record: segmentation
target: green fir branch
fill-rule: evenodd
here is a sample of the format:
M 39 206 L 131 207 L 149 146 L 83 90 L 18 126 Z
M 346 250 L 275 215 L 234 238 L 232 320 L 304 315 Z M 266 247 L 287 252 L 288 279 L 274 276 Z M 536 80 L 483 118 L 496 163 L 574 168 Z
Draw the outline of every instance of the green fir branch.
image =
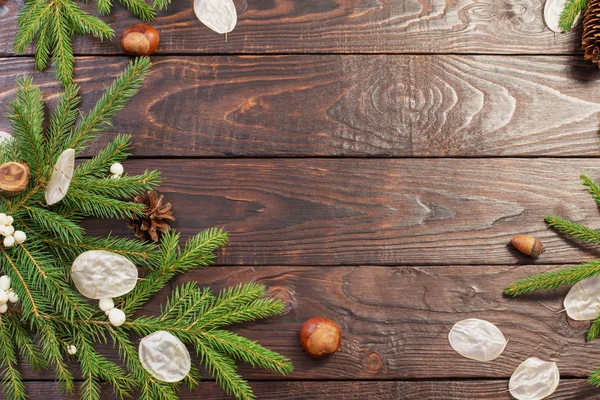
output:
M 548 216 L 545 220 L 549 226 L 555 229 L 561 233 L 582 241 L 593 244 L 597 244 L 600 245 L 600 232 L 570 221 L 554 216 Z
M 86 144 L 97 137 L 95 134 L 107 126 L 116 113 L 124 107 L 130 98 L 134 96 L 142 86 L 144 78 L 148 74 L 151 64 L 149 57 L 140 57 L 131 62 L 124 72 L 120 74 L 109 88 L 107 88 L 92 110 L 84 117 L 65 142 L 64 149 L 71 148 L 80 151 L 84 149 Z
M 575 22 L 580 14 L 584 12 L 587 7 L 589 0 L 567 0 L 563 10 L 560 16 L 559 25 L 563 32 L 568 32 L 572 29 Z
M 250 385 L 237 373 L 236 360 L 284 374 L 291 371 L 291 364 L 286 358 L 250 340 L 221 328 L 228 325 L 270 317 L 282 313 L 283 304 L 275 299 L 265 298 L 265 287 L 252 283 L 227 289 L 214 296 L 209 288 L 200 288 L 195 282 L 185 284 L 173 290 L 159 316 L 139 316 L 115 328 L 104 313 L 96 309 L 97 305 L 82 297 L 73 286 L 70 271 L 73 261 L 85 251 L 104 250 L 124 256 L 147 273 L 129 293 L 114 301 L 131 319 L 134 312 L 140 312 L 153 295 L 164 289 L 175 275 L 213 264 L 216 250 L 227 243 L 227 234 L 220 228 L 210 228 L 191 238 L 181 248 L 179 234 L 172 231 L 163 235 L 160 245 L 127 238 L 107 237 L 87 237 L 81 224 L 86 217 L 125 218 L 146 213 L 145 205 L 129 201 L 131 197 L 155 188 L 160 178 L 158 171 L 147 171 L 140 175 L 109 179 L 110 164 L 124 160 L 131 151 L 130 136 L 120 134 L 105 148 L 77 168 L 65 197 L 56 205 L 44 206 L 44 191 L 58 155 L 66 148 L 83 149 L 140 87 L 150 65 L 146 57 L 132 63 L 106 91 L 96 106 L 77 123 L 80 102 L 77 85 L 67 83 L 45 130 L 41 91 L 33 85 L 30 78 L 21 78 L 10 116 L 16 138 L 0 148 L 0 159 L 24 162 L 31 167 L 34 180 L 22 193 L 10 198 L 0 197 L 0 210 L 14 218 L 14 227 L 27 233 L 26 241 L 9 246 L 0 245 L 0 272 L 8 276 L 19 302 L 0 315 L 0 360 L 3 388 L 9 399 L 23 399 L 26 395 L 17 364 L 17 349 L 35 369 L 53 368 L 63 391 L 74 391 L 72 361 L 78 361 L 83 380 L 82 399 L 101 400 L 101 382 L 108 382 L 118 399 L 136 392 L 145 400 L 177 400 L 181 383 L 167 383 L 159 381 L 146 371 L 141 363 L 131 335 L 147 335 L 162 329 L 170 332 L 196 351 L 199 358 L 227 393 L 242 399 L 254 398 Z M 96 350 L 96 345 L 110 340 L 115 344 L 122 362 L 114 362 Z M 182 382 L 191 389 L 197 387 L 201 381 L 199 370 L 195 365 Z M 54 17 L 69 18 L 67 0 L 55 0 L 65 9 L 51 8 Z M 45 8 L 34 0 L 26 6 L 26 13 L 34 14 Z M 77 346 L 74 356 L 70 346 Z

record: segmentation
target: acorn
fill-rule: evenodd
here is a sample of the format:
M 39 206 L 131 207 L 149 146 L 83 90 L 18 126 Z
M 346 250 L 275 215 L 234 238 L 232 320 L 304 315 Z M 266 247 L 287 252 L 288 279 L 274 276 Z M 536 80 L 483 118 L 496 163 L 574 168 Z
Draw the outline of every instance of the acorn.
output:
M 512 245 L 520 252 L 524 254 L 528 255 L 532 257 L 537 257 L 546 251 L 542 243 L 539 239 L 526 235 L 516 235 L 511 240 Z
M 300 337 L 301 343 L 305 351 L 313 358 L 320 358 L 334 353 L 338 350 L 341 343 L 341 331 L 338 325 L 333 321 L 323 318 L 315 317 L 306 321 L 301 328 L 300 333 Z
M 121 49 L 128 54 L 139 56 L 147 56 L 152 54 L 157 49 L 160 40 L 158 31 L 154 28 L 145 24 L 136 24 L 124 30 L 121 35 L 120 42 Z

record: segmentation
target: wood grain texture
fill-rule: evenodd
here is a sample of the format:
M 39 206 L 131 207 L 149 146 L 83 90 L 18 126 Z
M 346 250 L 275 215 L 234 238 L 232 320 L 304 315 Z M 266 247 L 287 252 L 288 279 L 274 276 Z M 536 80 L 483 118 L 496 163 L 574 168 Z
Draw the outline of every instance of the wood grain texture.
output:
M 177 1 L 172 3 L 168 11 L 159 15 L 153 24 L 161 33 L 160 53 L 288 53 L 292 52 L 397 53 L 447 52 L 560 54 L 577 52 L 580 47 L 580 32 L 558 35 L 545 28 L 542 18 L 543 0 L 485 0 L 477 3 L 467 0 L 405 0 L 266 0 L 254 1 L 236 0 L 239 15 L 237 28 L 226 39 L 203 26 L 194 15 L 191 1 Z M 1 0 L 0 5 L 0 55 L 13 54 L 12 45 L 18 12 L 24 0 Z M 104 43 L 88 38 L 81 38 L 73 45 L 78 54 L 120 54 L 118 39 Z M 140 20 L 131 17 L 127 11 L 117 7 L 111 16 L 102 18 L 119 34 L 122 30 Z M 94 11 L 93 3 L 85 8 Z
M 600 362 L 600 341 L 585 342 L 585 332 L 588 324 L 568 320 L 561 305 L 568 288 L 523 298 L 505 298 L 501 290 L 513 281 L 533 273 L 552 270 L 555 266 L 498 266 L 350 267 L 262 267 L 212 267 L 182 275 L 173 283 L 173 287 L 188 281 L 196 281 L 202 287 L 210 287 L 216 291 L 245 282 L 256 282 L 266 285 L 268 295 L 283 300 L 286 314 L 264 321 L 236 326 L 233 330 L 290 358 L 295 368 L 294 372 L 284 378 L 268 371 L 240 364 L 240 373 L 250 380 L 349 380 L 508 379 L 519 364 L 527 358 L 533 356 L 557 362 L 562 377 L 585 378 Z M 482 363 L 463 358 L 449 346 L 447 335 L 454 323 L 465 318 L 482 318 L 494 323 L 501 329 L 509 343 L 502 355 L 492 362 Z M 337 353 L 326 359 L 314 360 L 305 353 L 300 345 L 299 330 L 304 321 L 314 316 L 321 316 L 337 321 L 342 331 L 342 345 Z M 157 314 L 170 291 L 164 290 L 152 299 L 141 312 L 147 315 Z M 99 347 L 110 359 L 117 360 L 116 353 L 111 344 Z M 23 374 L 28 379 L 40 379 L 39 375 L 24 367 Z M 42 377 L 52 379 L 52 372 L 45 372 Z M 203 372 L 205 379 L 211 376 Z
M 142 92 L 115 118 L 113 131 L 133 133 L 137 145 L 135 154 L 141 156 L 484 156 L 596 155 L 600 147 L 598 128 L 600 117 L 600 71 L 593 64 L 571 57 L 437 56 L 299 56 L 252 57 L 175 57 L 157 58 Z M 78 59 L 77 78 L 84 91 L 84 109 L 90 109 L 103 90 L 126 65 L 126 58 L 86 58 Z M 0 59 L 0 101 L 4 102 L 14 97 L 14 80 L 19 75 L 32 72 L 32 59 Z M 35 81 L 42 86 L 52 105 L 60 89 L 50 73 L 34 73 Z M 0 115 L 0 130 L 10 130 L 7 118 Z
M 459 400 L 471 399 L 508 400 L 514 399 L 506 392 L 508 383 L 504 381 L 492 380 L 494 381 L 462 381 L 458 382 L 446 381 L 398 382 L 250 382 L 258 399 L 265 400 L 279 400 L 283 399 L 296 400 L 331 400 L 348 399 L 363 400 L 367 398 L 381 400 L 428 400 L 432 399 Z M 591 387 L 583 380 L 570 379 L 562 380 L 557 392 L 547 400 L 589 400 L 597 398 L 599 392 Z M 78 400 L 82 385 L 77 384 L 75 393 L 71 395 L 61 394 L 56 383 L 38 382 L 26 382 L 26 387 L 33 400 L 41 399 L 50 400 Z M 197 399 L 216 400 L 228 399 L 214 382 L 203 382 L 201 386 L 192 392 L 184 391 L 180 392 L 180 399 L 185 400 Z M 104 385 L 101 395 L 103 400 L 115 400 L 109 388 Z M 0 399 L 6 400 L 1 394 Z
M 570 243 L 545 225 L 544 216 L 556 215 L 595 227 L 600 226 L 598 207 L 580 185 L 578 177 L 582 172 L 596 179 L 600 178 L 600 166 L 595 159 L 369 159 L 268 159 L 204 160 L 175 159 L 171 160 L 135 160 L 124 163 L 126 172 L 133 173 L 152 168 L 162 171 L 165 182 L 160 188 L 173 205 L 176 219 L 174 226 L 186 235 L 191 235 L 206 227 L 222 226 L 231 234 L 231 243 L 221 255 L 218 262 L 229 265 L 339 265 L 504 264 L 527 263 L 532 261 L 507 245 L 515 234 L 529 234 L 542 240 L 548 251 L 539 258 L 538 263 L 573 263 L 591 260 L 599 255 L 598 249 Z M 106 234 L 110 230 L 119 235 L 131 234 L 124 221 L 100 221 L 87 224 L 92 233 Z

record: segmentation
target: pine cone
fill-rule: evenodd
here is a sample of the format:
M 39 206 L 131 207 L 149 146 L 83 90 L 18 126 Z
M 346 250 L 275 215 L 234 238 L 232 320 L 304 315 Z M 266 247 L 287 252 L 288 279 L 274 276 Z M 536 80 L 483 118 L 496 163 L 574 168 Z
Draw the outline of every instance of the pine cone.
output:
M 159 235 L 172 229 L 166 221 L 175 221 L 171 209 L 172 207 L 170 203 L 163 204 L 163 195 L 158 196 L 155 191 L 148 191 L 147 193 L 134 197 L 134 202 L 146 205 L 146 212 L 144 216 L 135 216 L 129 220 L 129 227 L 134 229 L 136 237 L 150 239 L 156 243 L 159 239 Z
M 584 58 L 595 63 L 600 67 L 600 0 L 590 0 L 590 1 L 586 10 L 583 25 L 582 49 L 586 52 Z

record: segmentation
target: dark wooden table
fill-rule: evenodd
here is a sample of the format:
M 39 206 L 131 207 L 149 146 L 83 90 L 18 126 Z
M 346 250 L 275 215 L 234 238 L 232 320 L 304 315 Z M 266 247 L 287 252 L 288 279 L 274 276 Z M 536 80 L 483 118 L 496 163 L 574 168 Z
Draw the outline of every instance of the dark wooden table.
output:
M 599 227 L 599 210 L 579 185 L 579 173 L 600 179 L 600 70 L 583 60 L 578 50 L 581 31 L 557 36 L 543 26 L 543 2 L 535 0 L 264 0 L 238 1 L 239 23 L 227 42 L 195 20 L 191 0 L 175 0 L 169 10 L 159 15 L 154 24 L 163 38 L 143 90 L 115 120 L 114 129 L 91 149 L 96 150 L 118 132 L 134 134 L 135 158 L 126 164 L 127 171 L 160 168 L 166 180 L 162 190 L 175 207 L 177 228 L 187 235 L 217 224 L 228 229 L 232 242 L 219 256 L 218 265 L 183 276 L 218 289 L 244 281 L 260 281 L 287 304 L 285 316 L 263 323 L 244 325 L 238 331 L 291 358 L 296 370 L 286 378 L 245 366 L 240 369 L 262 399 L 509 399 L 506 381 L 517 365 L 529 356 L 557 361 L 563 379 L 553 399 L 595 399 L 600 393 L 586 385 L 585 377 L 600 361 L 600 342 L 585 343 L 586 324 L 569 322 L 561 310 L 565 289 L 523 299 L 504 298 L 501 290 L 512 281 L 531 274 L 593 259 L 600 251 L 568 243 L 544 225 L 544 215 L 554 214 Z M 52 72 L 34 72 L 31 53 L 17 58 L 11 47 L 21 0 L 0 0 L 0 101 L 4 106 L 13 96 L 14 79 L 30 72 L 53 104 L 59 89 Z M 89 107 L 128 61 L 113 42 L 100 43 L 88 38 L 76 40 L 76 78 L 82 88 L 84 109 Z M 505 353 L 494 362 L 482 364 L 462 358 L 449 347 L 446 334 L 455 321 L 475 316 L 495 322 L 510 341 Z M 342 351 L 327 360 L 313 361 L 302 352 L 297 333 L 303 321 L 317 314 L 338 321 L 344 333 Z M 510 238 L 522 232 L 542 238 L 548 250 L 535 264 L 506 246 Z M 78 398 L 60 395 L 51 373 L 40 376 L 26 368 L 22 369 L 33 399 Z M 194 394 L 182 393 L 182 398 L 226 398 L 209 377 Z M 119 8 L 105 19 L 118 32 L 137 21 Z M 90 230 L 130 234 L 124 222 L 110 225 L 91 224 Z M 1 115 L 0 130 L 9 130 L 8 120 Z M 151 304 L 157 309 L 164 293 Z

